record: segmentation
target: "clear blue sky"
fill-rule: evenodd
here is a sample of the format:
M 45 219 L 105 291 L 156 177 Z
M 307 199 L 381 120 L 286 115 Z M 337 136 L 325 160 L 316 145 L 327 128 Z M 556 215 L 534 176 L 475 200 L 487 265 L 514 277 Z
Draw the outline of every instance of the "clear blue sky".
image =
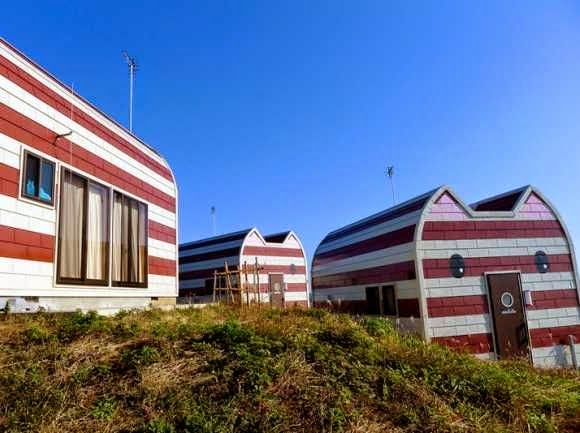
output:
M 91 2 L 8 2 L 2 6 L 2 35 L 116 119 L 127 121 L 127 71 L 120 52 L 125 49 L 137 58 L 141 67 L 136 82 L 135 132 L 165 155 L 175 171 L 180 189 L 181 241 L 212 235 L 209 206 L 216 205 L 218 233 L 256 226 L 266 233 L 292 228 L 301 236 L 310 257 L 326 232 L 391 205 L 390 190 L 383 173 L 387 164 L 396 165 L 396 199 L 404 200 L 441 184 L 450 184 L 468 203 L 528 183 L 538 186 L 557 206 L 580 245 L 580 3 L 572 1 L 473 2 L 303 1 L 148 1 L 132 2 L 103 0 Z

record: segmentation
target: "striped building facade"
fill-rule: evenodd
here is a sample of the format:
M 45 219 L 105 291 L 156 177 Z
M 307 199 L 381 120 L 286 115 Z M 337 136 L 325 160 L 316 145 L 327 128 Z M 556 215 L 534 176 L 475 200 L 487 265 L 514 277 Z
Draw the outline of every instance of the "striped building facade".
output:
M 487 359 L 510 357 L 516 350 L 508 345 L 515 341 L 525 347 L 516 354 L 529 357 L 535 365 L 551 366 L 571 364 L 571 346 L 580 354 L 580 344 L 570 345 L 570 335 L 580 342 L 580 311 L 577 270 L 572 244 L 564 224 L 556 210 L 536 188 L 526 187 L 470 205 L 465 204 L 449 187 L 441 187 L 400 205 L 330 233 L 321 243 L 314 256 L 312 270 L 312 286 L 315 304 L 351 312 L 393 314 L 402 330 L 418 333 L 428 340 L 465 350 Z M 384 310 L 376 308 L 377 301 L 383 304 Z
M 213 294 L 213 279 L 214 271 L 223 271 L 227 262 L 229 270 L 235 270 L 245 263 L 251 267 L 257 262 L 260 268 L 259 275 L 258 274 L 261 302 L 270 302 L 272 278 L 279 278 L 283 287 L 283 302 L 285 306 L 301 305 L 308 306 L 308 283 L 305 252 L 297 235 L 290 231 L 264 236 L 255 228 L 202 240 L 181 244 L 179 248 L 179 296 L 182 301 L 201 303 L 210 302 Z M 255 275 L 248 275 L 248 283 L 254 284 Z
M 177 187 L 170 167 L 160 155 L 9 44 L 0 39 L 0 305 L 18 311 L 35 311 L 39 309 L 58 311 L 82 310 L 113 311 L 123 308 L 144 307 L 152 302 L 171 303 L 177 295 Z

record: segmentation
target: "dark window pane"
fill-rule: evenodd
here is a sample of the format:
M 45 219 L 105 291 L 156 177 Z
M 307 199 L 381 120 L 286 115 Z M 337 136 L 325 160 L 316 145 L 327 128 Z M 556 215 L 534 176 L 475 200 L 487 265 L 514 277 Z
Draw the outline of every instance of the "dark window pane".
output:
M 42 163 L 42 178 L 40 182 L 39 198 L 43 200 L 48 202 L 52 202 L 53 193 L 54 177 L 54 164 L 51 162 L 43 160 Z
M 27 154 L 25 163 L 26 165 L 25 171 L 26 175 L 25 177 L 24 194 L 31 197 L 38 197 L 39 183 L 40 159 L 30 154 Z
M 550 267 L 549 258 L 544 251 L 537 251 L 535 255 L 535 261 L 538 272 L 542 273 L 546 273 L 549 271 Z
M 394 286 L 383 286 L 382 289 L 383 313 L 384 315 L 393 316 L 397 315 L 396 305 L 395 292 Z
M 366 296 L 367 310 L 367 314 L 377 315 L 380 314 L 380 306 L 379 287 L 366 287 Z
M 451 273 L 455 278 L 461 278 L 464 276 L 465 270 L 465 262 L 463 257 L 459 254 L 455 254 L 451 256 L 449 264 Z

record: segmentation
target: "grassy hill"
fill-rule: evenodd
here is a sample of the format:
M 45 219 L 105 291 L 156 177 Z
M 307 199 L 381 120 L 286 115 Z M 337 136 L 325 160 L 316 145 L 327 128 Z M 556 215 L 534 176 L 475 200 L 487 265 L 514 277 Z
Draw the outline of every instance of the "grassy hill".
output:
M 318 432 L 523 432 L 580 431 L 580 374 L 570 370 L 538 371 L 521 362 L 483 362 L 416 339 L 398 335 L 386 321 L 374 318 L 357 320 L 345 315 L 334 315 L 318 310 L 277 311 L 268 309 L 243 311 L 219 307 L 200 310 L 130 312 L 107 318 L 93 314 L 0 316 L 0 431 L 17 432 Z

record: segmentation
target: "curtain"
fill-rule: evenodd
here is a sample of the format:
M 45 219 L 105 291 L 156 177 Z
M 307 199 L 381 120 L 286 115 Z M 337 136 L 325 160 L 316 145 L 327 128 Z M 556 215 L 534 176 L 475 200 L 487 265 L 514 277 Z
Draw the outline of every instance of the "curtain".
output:
M 83 237 L 84 205 L 85 180 L 67 171 L 63 178 L 60 219 L 59 269 L 59 276 L 62 278 L 78 279 L 82 278 L 82 259 Z
M 129 282 L 138 282 L 139 250 L 139 210 L 138 203 L 134 200 L 130 200 L 128 205 L 129 211 L 128 231 L 129 237 L 129 253 L 128 257 L 130 263 Z
M 147 208 L 143 203 L 139 203 L 139 263 L 138 282 L 143 283 L 146 281 L 147 267 Z
M 86 249 L 87 259 L 86 278 L 90 280 L 105 280 L 107 273 L 107 255 L 109 205 L 108 198 L 108 190 L 101 186 L 89 182 L 88 192 L 87 233 L 87 244 Z
M 123 283 L 143 283 L 146 281 L 147 247 L 147 207 L 142 203 L 118 193 L 115 193 L 114 201 L 113 220 L 113 281 Z
M 123 255 L 122 236 L 123 231 L 122 220 L 122 196 L 115 192 L 113 206 L 113 223 L 112 256 L 112 277 L 113 281 L 122 281 L 122 259 Z

